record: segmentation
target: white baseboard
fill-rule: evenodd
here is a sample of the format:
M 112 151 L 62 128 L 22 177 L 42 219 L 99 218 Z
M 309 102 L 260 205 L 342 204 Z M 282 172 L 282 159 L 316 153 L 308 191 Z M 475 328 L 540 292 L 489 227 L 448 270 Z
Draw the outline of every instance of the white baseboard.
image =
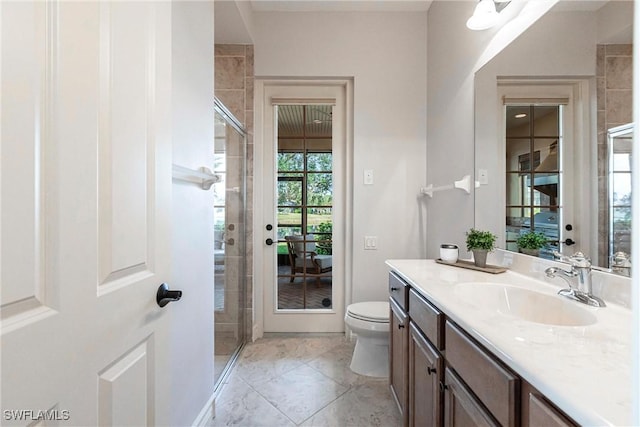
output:
M 212 394 L 211 396 L 192 424 L 192 426 L 203 427 L 208 427 L 212 426 L 212 421 L 215 416 L 215 394 Z
M 251 342 L 253 342 L 263 337 L 264 332 L 261 323 L 257 323 L 253 326 L 252 333 L 253 331 L 253 335 L 251 338 Z

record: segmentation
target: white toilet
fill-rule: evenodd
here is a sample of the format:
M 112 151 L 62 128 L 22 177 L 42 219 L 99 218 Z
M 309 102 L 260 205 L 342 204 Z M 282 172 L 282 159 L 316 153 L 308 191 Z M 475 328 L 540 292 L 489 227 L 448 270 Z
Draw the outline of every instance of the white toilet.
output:
M 374 377 L 388 377 L 389 369 L 389 301 L 383 302 L 362 302 L 349 305 L 346 311 L 345 322 L 352 332 L 357 335 L 357 339 L 350 367 L 357 374 Z

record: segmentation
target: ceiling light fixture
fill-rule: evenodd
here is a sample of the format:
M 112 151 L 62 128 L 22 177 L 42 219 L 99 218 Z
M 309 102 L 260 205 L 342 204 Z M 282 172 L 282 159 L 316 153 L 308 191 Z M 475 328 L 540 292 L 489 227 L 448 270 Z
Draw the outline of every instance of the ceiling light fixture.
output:
M 498 22 L 499 16 L 499 11 L 503 9 L 510 2 L 506 1 L 497 2 L 497 6 L 495 0 L 480 0 L 476 7 L 472 16 L 467 21 L 466 26 L 472 30 L 484 30 L 493 27 Z

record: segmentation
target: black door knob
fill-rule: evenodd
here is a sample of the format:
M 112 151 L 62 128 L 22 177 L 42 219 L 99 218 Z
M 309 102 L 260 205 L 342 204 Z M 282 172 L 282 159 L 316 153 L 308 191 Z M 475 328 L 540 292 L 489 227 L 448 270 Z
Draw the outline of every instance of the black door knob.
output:
M 273 245 L 274 242 L 273 239 L 269 238 L 267 238 L 265 242 L 267 246 L 268 245 L 270 246 Z
M 575 244 L 576 242 L 571 239 L 572 238 L 568 238 L 563 242 L 568 246 L 570 246 Z
M 182 295 L 182 291 L 176 290 L 169 290 L 169 286 L 165 283 L 162 283 L 158 289 L 156 297 L 157 304 L 161 307 L 166 306 L 169 302 L 181 300 L 180 299 Z

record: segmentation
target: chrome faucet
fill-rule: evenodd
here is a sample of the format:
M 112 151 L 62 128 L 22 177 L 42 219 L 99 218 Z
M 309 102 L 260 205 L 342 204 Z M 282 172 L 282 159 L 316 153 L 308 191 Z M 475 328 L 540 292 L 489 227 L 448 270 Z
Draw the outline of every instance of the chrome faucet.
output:
M 561 261 L 568 262 L 571 266 L 571 270 L 567 271 L 558 267 L 550 267 L 545 270 L 547 277 L 552 278 L 559 277 L 568 283 L 569 288 L 560 290 L 558 294 L 591 306 L 598 307 L 605 307 L 606 305 L 603 300 L 597 297 L 592 294 L 591 267 L 591 261 L 582 252 L 577 252 L 573 255 L 569 257 L 563 255 L 554 250 L 553 255 Z M 570 278 L 577 278 L 578 285 L 577 289 L 571 286 Z

